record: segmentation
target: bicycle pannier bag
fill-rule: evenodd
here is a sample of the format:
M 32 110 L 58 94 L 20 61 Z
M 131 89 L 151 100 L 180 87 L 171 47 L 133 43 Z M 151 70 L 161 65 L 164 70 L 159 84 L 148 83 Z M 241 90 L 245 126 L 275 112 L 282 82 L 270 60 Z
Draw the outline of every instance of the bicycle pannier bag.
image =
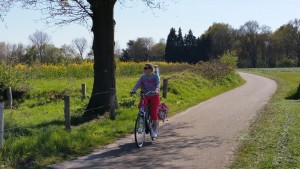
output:
M 167 118 L 169 110 L 169 107 L 164 103 L 160 103 L 159 107 L 158 112 L 159 119 L 165 121 L 166 117 Z

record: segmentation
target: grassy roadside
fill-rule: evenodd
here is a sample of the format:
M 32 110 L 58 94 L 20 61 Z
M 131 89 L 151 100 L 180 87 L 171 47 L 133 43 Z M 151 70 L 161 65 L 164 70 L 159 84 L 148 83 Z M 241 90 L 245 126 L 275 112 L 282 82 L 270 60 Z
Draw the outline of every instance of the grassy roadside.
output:
M 278 85 L 277 91 L 272 99 L 260 112 L 258 117 L 251 127 L 247 134 L 240 135 L 239 140 L 242 144 L 235 160 L 230 168 L 239 169 L 243 168 L 247 169 L 260 168 L 300 168 L 300 148 L 299 144 L 300 140 L 300 99 L 294 97 L 295 94 L 300 82 L 300 68 L 281 68 L 277 69 L 247 69 L 241 70 L 269 77 L 277 81 Z
M 129 96 L 129 92 L 132 88 L 137 80 L 139 76 L 130 76 L 126 77 L 117 77 L 117 92 L 119 104 L 118 114 L 115 121 L 111 121 L 104 116 L 88 123 L 80 124 L 80 120 L 84 107 L 87 103 L 88 99 L 81 101 L 80 86 L 83 82 L 87 84 L 88 93 L 91 93 L 93 78 L 78 79 L 74 78 L 48 79 L 29 79 L 28 82 L 31 89 L 30 97 L 19 103 L 17 108 L 5 111 L 5 128 L 8 129 L 5 134 L 5 142 L 3 150 L 0 152 L 1 160 L 1 168 L 44 168 L 48 165 L 54 163 L 91 152 L 95 147 L 109 144 L 119 138 L 131 134 L 133 128 L 137 110 L 136 103 L 139 98 L 133 98 Z M 184 71 L 163 76 L 160 78 L 169 78 L 169 89 L 168 98 L 163 100 L 171 109 L 171 116 L 195 104 L 229 90 L 243 83 L 238 74 L 230 74 L 220 79 L 210 80 L 192 72 Z M 62 97 L 64 93 L 71 95 L 71 114 L 72 132 L 67 132 L 64 128 L 63 105 Z

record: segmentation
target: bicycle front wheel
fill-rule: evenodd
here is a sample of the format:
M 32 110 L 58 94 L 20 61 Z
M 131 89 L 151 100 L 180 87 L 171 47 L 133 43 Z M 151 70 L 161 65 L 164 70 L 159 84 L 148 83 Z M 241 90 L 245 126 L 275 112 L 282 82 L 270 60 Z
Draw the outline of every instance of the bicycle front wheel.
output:
M 136 120 L 134 132 L 135 138 L 135 142 L 137 147 L 140 148 L 142 147 L 145 141 L 145 121 L 144 117 L 139 115 Z

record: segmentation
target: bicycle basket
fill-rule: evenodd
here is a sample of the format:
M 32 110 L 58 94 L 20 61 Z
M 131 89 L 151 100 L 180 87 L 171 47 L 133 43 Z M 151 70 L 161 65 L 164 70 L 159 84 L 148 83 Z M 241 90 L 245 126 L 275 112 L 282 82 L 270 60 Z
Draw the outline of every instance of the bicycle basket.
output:
M 167 118 L 169 110 L 169 108 L 165 103 L 161 103 L 159 106 L 158 115 L 159 119 L 165 121 L 166 117 Z

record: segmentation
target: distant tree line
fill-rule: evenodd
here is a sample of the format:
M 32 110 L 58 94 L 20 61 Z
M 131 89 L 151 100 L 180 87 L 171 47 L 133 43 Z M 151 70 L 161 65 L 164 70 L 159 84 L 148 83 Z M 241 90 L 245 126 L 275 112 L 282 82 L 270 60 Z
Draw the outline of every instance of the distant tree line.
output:
M 188 34 L 184 36 L 182 35 L 182 31 L 179 27 L 178 34 L 174 28 L 171 29 L 166 42 L 164 60 L 168 62 L 181 62 L 196 63 L 200 61 L 206 61 L 214 59 L 222 55 L 227 51 L 235 51 L 238 57 L 238 67 L 249 67 L 253 68 L 262 67 L 283 67 L 300 66 L 300 19 L 295 19 L 283 25 L 274 32 L 271 31 L 270 27 L 260 25 L 255 21 L 248 21 L 238 29 L 234 29 L 230 25 L 222 23 L 215 23 L 209 27 L 207 31 L 199 37 L 194 37 L 192 30 L 189 30 Z
M 84 60 L 93 60 L 93 54 L 91 49 L 87 55 L 85 54 L 88 48 L 88 44 L 86 38 L 77 38 L 73 40 L 70 45 L 63 45 L 60 47 L 56 47 L 50 42 L 51 40 L 50 36 L 46 32 L 37 31 L 28 37 L 31 43 L 30 45 L 25 45 L 21 43 L 17 44 L 11 44 L 3 42 L 0 42 L 0 61 L 3 61 L 7 63 L 16 64 L 20 63 L 25 64 L 31 65 L 36 64 L 53 64 L 72 63 L 76 62 L 77 63 L 81 62 Z
M 117 42 L 115 46 L 115 57 L 122 61 L 135 61 L 133 62 L 150 61 L 185 62 L 194 64 L 203 61 L 212 60 L 221 56 L 228 51 L 235 52 L 238 59 L 238 67 L 249 67 L 253 68 L 262 67 L 291 67 L 296 66 L 300 67 L 300 19 L 294 19 L 281 26 L 273 32 L 268 26 L 260 25 L 255 21 L 248 21 L 238 29 L 232 28 L 229 24 L 221 23 L 214 23 L 199 37 L 195 37 L 191 29 L 184 36 L 180 27 L 177 32 L 175 28 L 171 28 L 166 41 L 162 39 L 157 43 L 150 37 L 140 37 L 135 40 L 129 40 L 125 49 L 121 50 Z M 0 61 L 9 61 L 9 63 L 42 64 L 57 64 L 75 62 L 81 62 L 84 60 L 93 60 L 93 52 L 88 46 L 87 41 L 83 38 L 77 38 L 72 41 L 70 45 L 64 45 L 57 47 L 50 43 L 51 37 L 43 32 L 37 31 L 28 37 L 32 44 L 26 46 L 22 44 L 11 44 L 0 41 Z M 89 50 L 88 55 L 85 50 Z
M 164 59 L 165 48 L 166 44 L 164 39 L 159 39 L 161 40 L 157 43 L 154 42 L 153 38 L 149 38 L 141 37 L 143 38 L 138 38 L 135 40 L 129 40 L 127 43 L 127 48 L 122 50 L 122 53 L 120 57 L 120 61 L 132 61 L 136 62 L 147 61 L 163 61 Z

